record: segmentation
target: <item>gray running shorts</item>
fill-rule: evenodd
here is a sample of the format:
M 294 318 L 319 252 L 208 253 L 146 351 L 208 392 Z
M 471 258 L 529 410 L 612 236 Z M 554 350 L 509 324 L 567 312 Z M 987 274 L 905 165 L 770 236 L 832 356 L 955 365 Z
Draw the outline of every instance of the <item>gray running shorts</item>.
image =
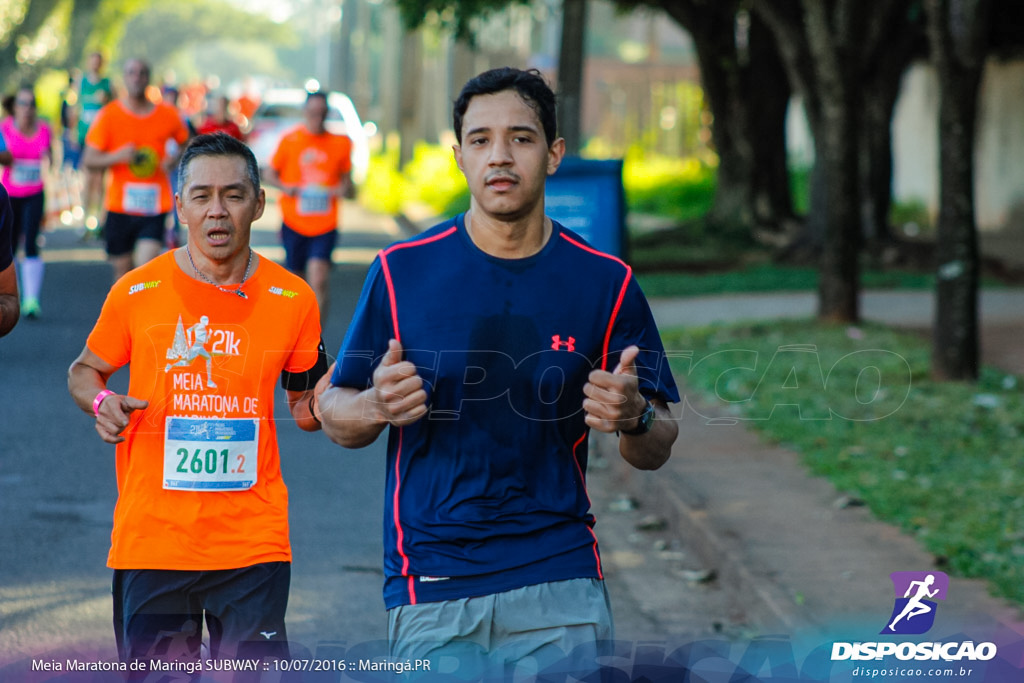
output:
M 473 681 L 488 680 L 531 680 L 546 673 L 563 681 L 566 673 L 579 677 L 599 669 L 597 658 L 609 653 L 614 631 L 608 595 L 603 581 L 596 579 L 575 579 L 539 584 L 485 596 L 401 606 L 388 610 L 390 665 L 404 668 L 406 674 L 417 680 Z

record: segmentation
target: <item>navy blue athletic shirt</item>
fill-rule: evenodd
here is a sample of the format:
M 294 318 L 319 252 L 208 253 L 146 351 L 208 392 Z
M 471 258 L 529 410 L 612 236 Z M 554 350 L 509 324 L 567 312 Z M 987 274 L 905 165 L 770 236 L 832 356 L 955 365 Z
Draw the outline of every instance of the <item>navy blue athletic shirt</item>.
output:
M 548 581 L 603 577 L 585 482 L 588 430 L 584 422 L 583 387 L 593 368 L 615 369 L 621 349 L 636 343 L 642 350 L 637 362 L 642 394 L 669 402 L 680 400 L 648 305 L 627 264 L 590 247 L 582 238 L 556 223 L 549 241 L 540 252 L 528 258 L 509 260 L 491 257 L 472 244 L 461 215 L 380 252 L 369 271 L 356 312 L 340 349 L 333 384 L 362 390 L 370 386 L 372 373 L 393 337 L 398 339 L 428 388 L 429 415 L 405 428 L 389 428 L 384 531 L 386 607 L 485 595 Z

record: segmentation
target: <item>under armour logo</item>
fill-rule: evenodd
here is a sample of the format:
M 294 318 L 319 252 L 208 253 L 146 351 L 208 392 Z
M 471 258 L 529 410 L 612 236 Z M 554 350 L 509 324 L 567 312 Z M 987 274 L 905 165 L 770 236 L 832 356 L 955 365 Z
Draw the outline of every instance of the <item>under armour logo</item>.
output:
M 553 335 L 551 348 L 554 350 L 565 350 L 571 352 L 575 351 L 575 337 L 569 336 L 567 341 L 562 341 L 560 335 Z

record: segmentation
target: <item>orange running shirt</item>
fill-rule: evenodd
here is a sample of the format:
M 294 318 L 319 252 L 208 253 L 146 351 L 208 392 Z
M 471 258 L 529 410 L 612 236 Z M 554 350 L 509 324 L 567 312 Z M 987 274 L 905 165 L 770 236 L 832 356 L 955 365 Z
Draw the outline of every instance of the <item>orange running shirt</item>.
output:
M 299 373 L 315 366 L 321 332 L 316 298 L 304 281 L 263 257 L 243 289 L 247 300 L 190 277 L 176 265 L 173 250 L 128 273 L 112 287 L 86 346 L 115 368 L 130 364 L 129 395 L 148 401 L 147 409 L 135 412 L 116 449 L 117 498 L 108 567 L 122 569 L 211 570 L 246 567 L 259 562 L 290 561 L 287 490 L 282 477 L 273 413 L 275 392 L 282 370 Z
M 328 133 L 313 136 L 304 125 L 300 125 L 283 136 L 271 161 L 271 166 L 278 174 L 281 182 L 286 185 L 298 185 L 302 187 L 298 198 L 281 194 L 280 205 L 284 223 L 298 233 L 307 236 L 315 236 L 333 231 L 338 225 L 338 198 L 327 194 L 326 189 L 337 185 L 351 169 L 352 142 L 347 136 Z
M 188 138 L 188 131 L 174 107 L 165 103 L 158 103 L 149 115 L 142 117 L 131 114 L 119 100 L 103 106 L 86 135 L 86 143 L 104 153 L 113 152 L 131 142 L 137 147 L 136 158 L 131 164 L 117 164 L 111 167 L 111 180 L 106 192 L 106 210 L 118 213 L 138 215 L 155 215 L 168 212 L 173 208 L 169 179 L 162 166 L 168 141 L 173 140 L 182 145 Z

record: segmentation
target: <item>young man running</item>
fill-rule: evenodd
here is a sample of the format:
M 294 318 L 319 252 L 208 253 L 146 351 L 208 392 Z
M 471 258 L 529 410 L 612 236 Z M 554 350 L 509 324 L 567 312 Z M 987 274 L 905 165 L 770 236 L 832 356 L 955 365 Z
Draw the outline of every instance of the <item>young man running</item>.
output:
M 326 434 L 344 447 L 362 447 L 388 429 L 385 529 L 385 597 L 392 655 L 400 660 L 429 659 L 439 680 L 507 673 L 528 659 L 539 669 L 585 675 L 595 668 L 602 642 L 612 638 L 612 620 L 585 482 L 588 431 L 618 432 L 621 457 L 637 468 L 654 469 L 666 462 L 678 430 L 666 404 L 679 399 L 648 304 L 626 264 L 589 246 L 583 239 L 544 215 L 545 178 L 556 171 L 564 153 L 564 141 L 556 135 L 554 95 L 538 73 L 498 68 L 468 82 L 454 106 L 455 156 L 471 190 L 471 210 L 381 252 L 372 266 L 328 389 L 318 400 Z M 444 671 L 445 662 L 459 664 L 459 671 Z

